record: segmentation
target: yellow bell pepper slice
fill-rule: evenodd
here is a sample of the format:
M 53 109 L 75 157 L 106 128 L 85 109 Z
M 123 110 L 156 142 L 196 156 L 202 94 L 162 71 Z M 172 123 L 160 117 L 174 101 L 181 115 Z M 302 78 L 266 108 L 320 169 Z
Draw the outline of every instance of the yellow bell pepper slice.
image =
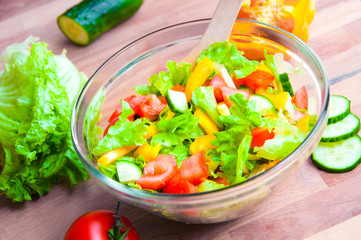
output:
M 111 164 L 113 162 L 117 159 L 124 156 L 130 152 L 137 148 L 137 145 L 132 145 L 130 146 L 123 146 L 112 150 L 108 152 L 103 155 L 97 160 L 98 164 L 107 165 Z M 148 139 L 154 135 L 158 132 L 156 128 L 154 123 L 147 128 L 147 133 L 144 135 L 143 136 L 144 139 Z
M 280 92 L 282 93 L 272 94 L 268 93 L 264 93 L 264 97 L 265 95 L 274 105 L 277 110 L 284 109 L 285 109 L 286 104 L 290 97 L 289 93 L 287 92 Z
M 299 131 L 306 132 L 309 130 L 309 124 L 310 116 L 311 115 L 307 114 L 304 116 L 297 122 L 295 126 L 301 130 Z
M 134 153 L 134 157 L 143 156 L 145 161 L 148 162 L 152 161 L 153 160 L 157 157 L 159 153 L 161 148 L 161 144 L 159 143 L 158 143 L 154 146 L 149 145 L 151 144 L 145 143 L 144 144 L 137 148 L 137 149 Z
M 192 155 L 196 154 L 202 151 L 203 150 L 207 151 L 206 152 L 216 147 L 210 143 L 217 138 L 216 137 L 216 136 L 212 134 L 210 135 L 206 135 L 199 137 L 194 140 L 190 146 L 190 151 L 188 152 Z
M 191 100 L 193 91 L 197 88 L 203 85 L 203 84 L 214 70 L 213 62 L 208 58 L 204 57 L 196 66 L 193 72 L 190 76 L 187 82 L 185 89 L 185 94 L 188 102 Z
M 202 111 L 201 109 L 197 108 L 195 112 L 194 111 L 194 115 L 196 118 L 200 118 L 199 123 L 203 129 L 204 129 L 206 133 L 210 135 L 214 133 L 219 131 L 217 125 L 209 118 L 207 114 Z
M 107 165 L 111 164 L 113 162 L 117 159 L 124 156 L 135 149 L 136 149 L 137 145 L 132 145 L 130 146 L 125 146 L 114 149 L 108 152 L 102 156 L 97 160 L 98 164 Z

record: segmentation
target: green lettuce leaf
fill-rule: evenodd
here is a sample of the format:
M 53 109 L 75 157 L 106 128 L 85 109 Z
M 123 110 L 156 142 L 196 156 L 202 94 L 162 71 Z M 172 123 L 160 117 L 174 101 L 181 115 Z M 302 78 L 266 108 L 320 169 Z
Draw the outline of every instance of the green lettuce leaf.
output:
M 205 113 L 209 116 L 216 125 L 221 128 L 223 126 L 218 122 L 218 118 L 219 114 L 217 108 L 217 104 L 216 100 L 214 96 L 212 87 L 207 87 L 201 86 L 203 87 L 196 88 L 192 95 L 192 102 Z
M 189 151 L 190 142 L 183 142 L 183 144 L 181 145 L 177 145 L 169 147 L 164 147 L 161 149 L 160 154 L 167 154 L 172 155 L 174 156 L 176 160 L 178 165 L 180 165 L 182 161 L 190 156 Z
M 73 103 L 83 83 L 77 78 L 70 81 L 67 76 L 58 72 L 75 71 L 72 64 L 57 65 L 55 57 L 47 48 L 47 43 L 33 42 L 36 38 L 30 38 L 23 43 L 11 46 L 2 54 L 1 58 L 4 68 L 0 78 L 0 116 L 2 120 L 0 124 L 0 193 L 15 201 L 31 200 L 33 195 L 41 196 L 49 191 L 51 187 L 62 179 L 67 178 L 71 186 L 86 180 L 89 176 L 74 150 L 70 133 L 70 114 Z M 67 90 L 71 88 L 70 84 L 74 84 L 74 91 L 70 94 Z
M 170 119 L 162 119 L 158 122 L 156 126 L 158 131 L 159 132 L 152 137 L 151 144 L 154 145 L 160 142 L 164 146 L 170 147 L 176 145 L 182 145 L 184 140 L 189 140 L 194 139 L 203 135 L 202 131 L 198 125 L 199 119 L 197 118 L 188 110 L 183 114 L 176 115 Z
M 217 42 L 212 44 L 205 50 L 203 50 L 200 56 L 197 60 L 199 62 L 205 57 L 209 58 L 213 61 L 218 63 L 224 65 L 230 75 L 234 75 L 238 78 L 243 78 L 255 71 L 257 67 L 258 63 L 257 61 L 251 61 L 242 56 L 243 52 L 239 51 L 235 45 L 228 42 L 227 40 L 223 42 Z
M 253 124 L 253 125 L 258 127 L 258 126 L 262 125 L 262 116 L 257 112 L 255 108 L 254 103 L 245 98 L 244 95 L 240 94 L 241 93 L 237 93 L 235 94 L 230 96 L 230 100 L 235 103 L 230 109 L 231 114 L 235 116 L 237 116 L 241 119 L 245 119 Z
M 204 192 L 211 191 L 219 189 L 224 188 L 227 186 L 223 184 L 219 184 L 216 182 L 211 180 L 207 180 L 197 185 L 197 192 Z
M 122 113 L 118 116 L 119 120 L 115 124 L 109 128 L 108 132 L 105 137 L 102 138 L 99 143 L 91 152 L 95 155 L 101 155 L 113 149 L 118 148 L 124 146 L 141 145 L 147 141 L 141 136 L 146 134 L 147 130 L 146 121 L 143 119 L 138 119 L 132 122 L 129 121 L 127 117 L 133 114 L 134 112 L 126 101 L 121 100 L 122 106 Z
M 275 132 L 275 137 L 266 141 L 264 145 L 260 147 L 255 147 L 254 150 L 256 152 L 256 156 L 271 160 L 279 160 L 283 159 L 289 155 L 293 151 L 302 143 L 306 136 L 306 133 L 301 132 L 298 128 L 289 123 L 285 117 L 280 113 L 280 117 L 275 119 L 270 119 L 266 121 L 264 125 Z
M 135 88 L 136 93 L 142 95 L 153 94 L 165 96 L 169 88 L 170 90 L 174 85 L 179 84 L 185 86 L 186 83 L 190 75 L 190 71 L 191 65 L 187 63 L 179 63 L 172 61 L 168 61 L 166 65 L 168 72 L 161 71 L 157 74 L 152 75 L 148 80 L 150 83 L 150 85 L 141 85 Z

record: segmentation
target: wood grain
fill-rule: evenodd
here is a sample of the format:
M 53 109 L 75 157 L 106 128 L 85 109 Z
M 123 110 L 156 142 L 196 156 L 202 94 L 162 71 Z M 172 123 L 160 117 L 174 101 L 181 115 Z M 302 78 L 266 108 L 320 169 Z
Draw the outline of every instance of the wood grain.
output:
M 330 174 L 317 170 L 308 159 L 265 205 L 261 206 L 256 213 L 246 218 L 218 224 L 204 225 L 189 225 L 168 220 L 161 218 L 124 203 L 121 207 L 121 213 L 129 218 L 134 224 L 141 238 L 162 240 L 175 239 L 222 239 L 226 240 L 245 239 L 361 239 L 361 233 L 361 166 L 347 174 Z M 219 1 L 213 0 L 181 1 L 171 0 L 145 0 L 139 11 L 131 18 L 111 31 L 105 34 L 87 47 L 79 47 L 72 44 L 63 36 L 56 24 L 56 17 L 80 1 L 44 0 L 0 0 L 0 53 L 11 43 L 24 41 L 29 35 L 37 36 L 48 43 L 51 50 L 58 55 L 65 47 L 68 56 L 80 70 L 90 75 L 108 58 L 119 49 L 135 39 L 158 28 L 185 21 L 211 17 Z M 361 117 L 361 2 L 357 0 L 316 0 L 316 16 L 311 26 L 309 45 L 316 51 L 326 67 L 331 81 L 331 94 L 339 94 L 347 96 L 351 101 L 351 111 Z M 70 189 L 65 183 L 54 186 L 50 193 L 38 199 L 20 204 L 14 203 L 0 195 L 0 240 L 44 239 L 49 240 L 62 239 L 67 229 L 74 220 L 83 213 L 97 209 L 114 209 L 117 200 L 107 193 L 91 179 Z

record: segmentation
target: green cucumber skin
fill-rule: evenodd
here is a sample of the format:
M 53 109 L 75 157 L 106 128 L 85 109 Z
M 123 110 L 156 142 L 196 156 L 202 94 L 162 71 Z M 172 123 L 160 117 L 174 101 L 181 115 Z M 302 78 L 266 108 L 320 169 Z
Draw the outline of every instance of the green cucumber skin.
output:
M 143 2 L 143 0 L 84 0 L 77 5 L 67 10 L 63 15 L 68 17 L 72 19 L 82 26 L 88 33 L 89 39 L 88 43 L 92 42 L 96 38 L 105 32 L 113 28 L 122 22 L 129 18 L 139 9 Z
M 348 114 L 352 114 L 358 120 L 358 124 L 356 128 L 351 132 L 345 133 L 345 134 L 334 137 L 321 137 L 320 142 L 335 142 L 347 139 L 354 136 L 355 135 L 359 132 L 361 128 L 360 123 L 360 119 L 355 115 L 351 113 Z
M 327 166 L 316 160 L 315 155 L 313 152 L 311 155 L 311 160 L 314 165 L 320 170 L 330 173 L 344 173 L 349 172 L 355 169 L 361 162 L 361 156 L 359 157 L 357 161 L 356 161 L 351 165 L 347 167 L 341 168 L 331 168 Z M 357 135 L 354 136 L 359 139 L 360 142 L 361 140 L 361 138 Z
M 281 73 L 283 74 L 279 74 L 280 81 L 282 86 L 282 88 L 284 92 L 288 92 L 292 98 L 294 96 L 294 92 L 291 84 L 287 73 Z
M 361 161 L 361 157 L 359 158 L 357 162 L 356 162 L 352 165 L 346 168 L 338 169 L 332 169 L 327 167 L 322 164 L 314 159 L 312 154 L 311 156 L 311 160 L 313 164 L 317 167 L 317 169 L 330 173 L 344 173 L 349 172 L 353 170 L 359 165 Z
M 329 117 L 327 123 L 328 124 L 332 124 L 342 120 L 343 119 L 351 112 L 350 107 L 351 102 L 346 97 L 338 95 L 333 95 L 330 97 L 340 97 L 344 99 L 348 102 L 348 106 L 345 112 L 338 115 L 332 116 L 334 117 Z

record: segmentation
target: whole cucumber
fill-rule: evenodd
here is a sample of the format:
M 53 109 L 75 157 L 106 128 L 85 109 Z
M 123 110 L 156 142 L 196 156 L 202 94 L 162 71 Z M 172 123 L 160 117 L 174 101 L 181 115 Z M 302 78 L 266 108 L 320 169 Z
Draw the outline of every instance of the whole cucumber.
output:
M 66 37 L 72 42 L 78 45 L 85 46 L 92 42 L 95 39 L 105 32 L 113 28 L 130 17 L 139 9 L 142 4 L 143 0 L 85 0 L 69 9 L 57 18 L 57 22 L 59 27 Z

